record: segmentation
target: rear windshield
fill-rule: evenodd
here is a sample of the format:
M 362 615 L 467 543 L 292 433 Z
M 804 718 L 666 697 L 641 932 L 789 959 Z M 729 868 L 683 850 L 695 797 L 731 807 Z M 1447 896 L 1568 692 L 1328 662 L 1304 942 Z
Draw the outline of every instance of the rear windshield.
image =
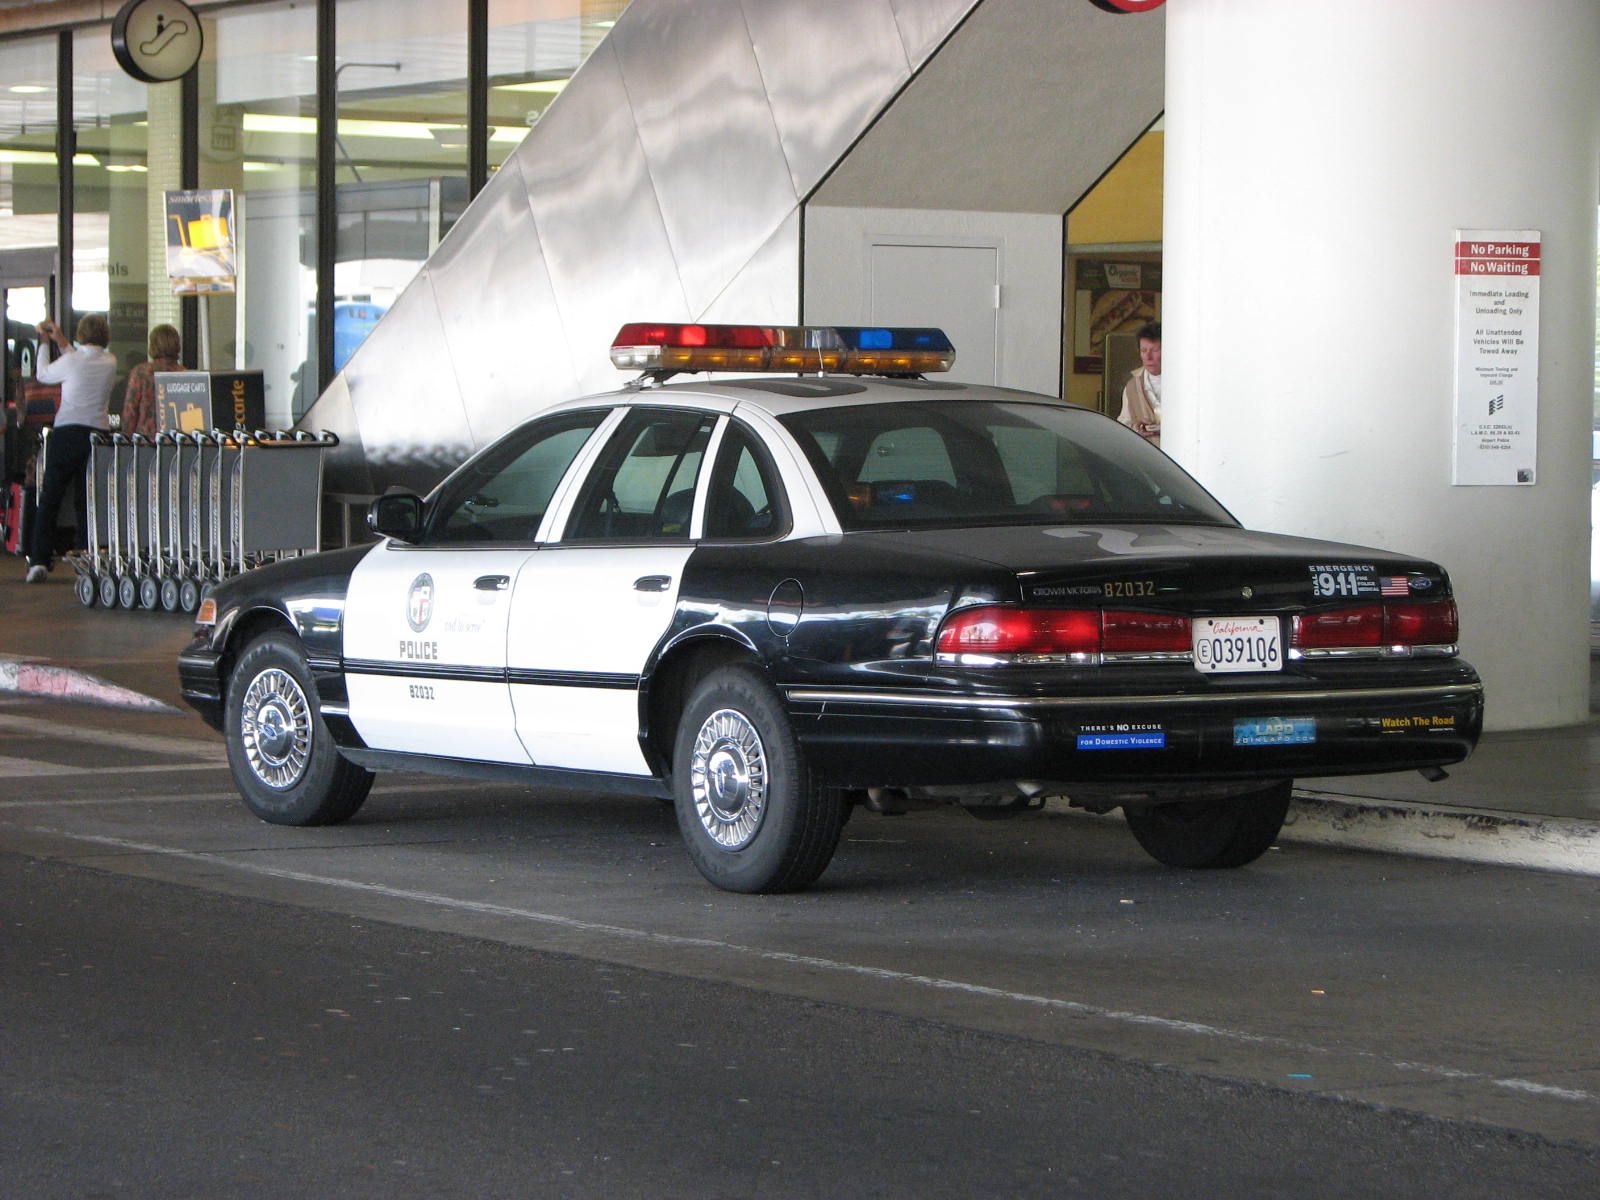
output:
M 782 421 L 804 448 L 828 492 L 842 527 L 849 530 L 977 525 L 1146 522 L 1236 525 L 1231 516 L 1171 460 L 1130 430 L 1095 413 L 1061 404 L 973 400 L 830 407 L 789 414 Z

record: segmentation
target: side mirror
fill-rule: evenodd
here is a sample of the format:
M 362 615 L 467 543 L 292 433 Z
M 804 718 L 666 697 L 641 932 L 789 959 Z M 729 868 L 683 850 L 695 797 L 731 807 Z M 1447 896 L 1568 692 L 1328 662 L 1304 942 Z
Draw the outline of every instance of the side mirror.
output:
M 413 544 L 420 536 L 423 524 L 423 502 L 417 495 L 407 492 L 397 492 L 378 497 L 369 507 L 367 515 L 368 528 L 378 534 Z

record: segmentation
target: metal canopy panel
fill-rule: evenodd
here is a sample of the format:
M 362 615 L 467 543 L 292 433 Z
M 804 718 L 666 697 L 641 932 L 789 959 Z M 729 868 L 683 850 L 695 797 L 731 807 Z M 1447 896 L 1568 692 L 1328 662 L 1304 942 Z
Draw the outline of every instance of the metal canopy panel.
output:
M 549 394 L 575 394 L 578 385 L 521 172 L 514 167 L 496 173 L 476 202 L 474 227 L 470 236 L 452 230 L 426 267 L 437 299 L 451 365 L 459 384 L 471 440 L 476 447 L 487 443 L 543 406 L 537 398 Z M 487 314 L 505 314 L 509 328 L 506 336 L 486 341 Z
M 554 136 L 543 138 L 537 153 L 525 153 L 526 142 L 511 159 L 523 175 L 560 317 L 577 355 L 579 386 L 589 390 L 611 386 L 615 380 L 605 350 L 626 320 L 683 320 L 692 318 L 633 119 L 630 98 L 608 36 L 540 124 L 555 120 Z
M 797 208 L 790 212 L 776 231 L 700 317 L 704 321 L 716 323 L 755 323 L 796 324 L 799 320 L 799 248 L 800 212 Z
M 799 306 L 800 202 L 944 38 L 974 0 L 633 0 L 608 36 L 574 76 L 341 376 L 301 423 L 308 428 L 358 429 L 366 460 L 342 453 L 329 464 L 329 490 L 376 492 L 398 482 L 424 490 L 461 456 L 530 413 L 579 393 L 613 388 L 619 380 L 606 352 L 620 324 L 630 320 L 794 320 Z
M 611 37 L 658 202 L 691 313 L 700 313 L 760 246 L 778 216 L 797 205 L 797 196 L 738 0 L 699 0 L 666 8 L 654 22 L 620 22 Z M 671 53 L 666 47 L 693 47 L 691 53 Z
M 796 194 L 803 196 L 816 186 L 881 107 L 886 95 L 891 95 L 909 78 L 910 70 L 890 0 L 813 0 L 808 5 L 774 4 L 767 0 L 744 0 L 744 15 Z
M 338 444 L 327 452 L 324 459 L 325 489 L 329 494 L 341 492 L 358 495 L 372 495 L 376 492 L 367 463 L 366 452 L 350 400 L 346 377 L 342 372 L 300 420 L 297 427 L 321 433 L 332 433 L 338 438 Z
M 1164 15 L 1160 10 L 1136 15 L 1109 14 L 1086 2 L 1064 4 L 1057 0 L 984 0 L 851 152 L 810 202 L 838 206 L 1061 213 L 1067 211 L 1160 113 L 1164 102 Z
M 344 370 L 372 477 L 384 486 L 395 484 L 424 492 L 471 452 L 468 427 L 455 374 L 450 368 L 443 328 L 427 269 L 417 276 L 382 320 L 388 336 L 381 340 L 369 337 Z M 496 342 L 485 339 L 485 352 L 496 352 Z
M 891 0 L 907 59 L 914 64 L 920 64 L 933 54 L 959 20 L 981 0 Z M 1056 9 L 1066 7 L 1057 0 Z

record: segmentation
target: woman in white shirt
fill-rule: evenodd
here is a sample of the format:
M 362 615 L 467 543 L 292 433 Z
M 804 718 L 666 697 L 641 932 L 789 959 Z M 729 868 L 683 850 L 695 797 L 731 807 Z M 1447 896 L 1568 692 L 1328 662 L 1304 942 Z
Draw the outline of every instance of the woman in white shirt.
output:
M 45 475 L 29 540 L 27 583 L 42 582 L 52 563 L 59 509 L 69 487 L 74 490 L 80 542 L 87 527 L 86 470 L 90 455 L 90 435 L 96 430 L 109 429 L 108 404 L 117 373 L 116 357 L 108 351 L 109 327 L 104 314 L 87 314 L 78 322 L 74 346 L 54 322 L 41 322 L 38 331 L 58 347 L 58 357 L 38 369 L 36 377 L 42 383 L 61 384 L 62 396 L 48 441 Z

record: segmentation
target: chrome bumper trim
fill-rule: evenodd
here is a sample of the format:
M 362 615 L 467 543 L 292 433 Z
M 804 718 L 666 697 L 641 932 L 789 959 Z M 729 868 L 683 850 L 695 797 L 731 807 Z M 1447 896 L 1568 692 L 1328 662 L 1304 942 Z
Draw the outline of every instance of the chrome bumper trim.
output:
M 788 700 L 800 703 L 856 703 L 974 709 L 1069 709 L 1099 707 L 1207 706 L 1258 706 L 1269 704 L 1349 700 L 1364 701 L 1392 701 L 1410 703 L 1481 696 L 1482 684 L 1407 687 L 1246 692 L 1217 695 L 1167 694 L 1040 697 L 955 696 L 924 692 L 902 692 L 827 690 L 798 688 L 787 690 Z
M 349 717 L 349 704 L 337 703 L 324 703 L 319 704 L 320 712 L 325 716 Z

